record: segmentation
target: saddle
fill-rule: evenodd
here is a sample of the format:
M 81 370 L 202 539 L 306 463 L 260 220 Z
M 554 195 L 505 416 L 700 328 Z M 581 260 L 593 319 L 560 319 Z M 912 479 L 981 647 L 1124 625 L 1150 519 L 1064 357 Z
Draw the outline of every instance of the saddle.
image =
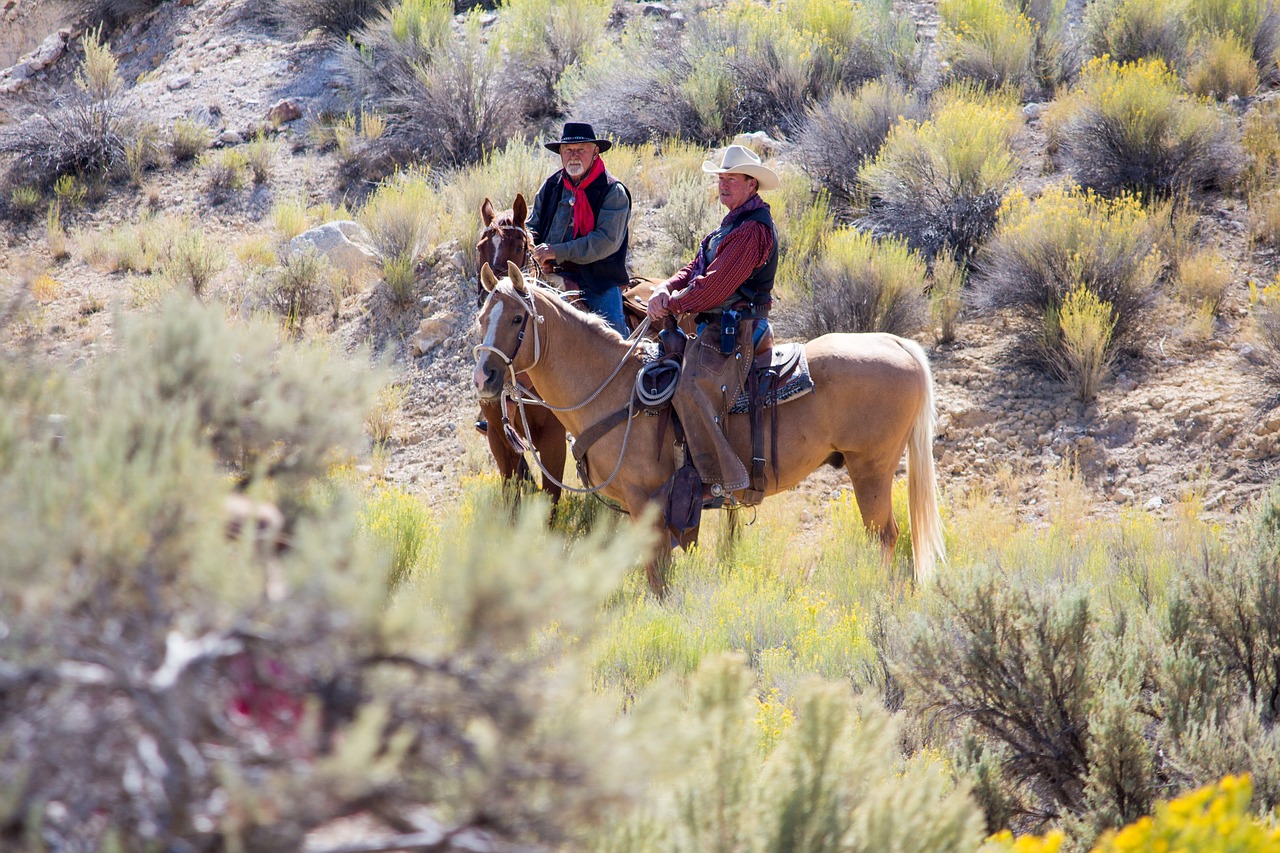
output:
M 731 405 L 725 400 L 718 420 L 723 421 L 728 414 L 747 414 L 749 418 L 752 451 L 747 472 L 749 483 L 742 493 L 742 506 L 754 506 L 762 501 L 767 487 L 765 472 L 764 415 L 766 408 L 772 412 L 772 445 L 768 458 L 773 460 L 773 475 L 776 483 L 778 476 L 777 406 L 789 400 L 796 399 L 813 390 L 814 384 L 809 373 L 802 343 L 773 346 L 771 340 L 762 341 L 763 348 L 755 353 L 752 365 L 746 369 L 741 391 Z M 686 449 L 685 463 L 663 486 L 654 497 L 663 503 L 668 527 L 679 535 L 699 525 L 702 507 L 702 480 Z M 673 392 L 680 375 L 672 375 L 671 364 L 679 365 L 687 339 L 682 335 L 675 335 L 668 329 L 663 332 L 666 353 L 647 369 L 655 379 L 669 379 Z M 672 423 L 676 444 L 685 444 L 683 428 L 671 405 L 664 405 L 658 414 Z M 723 505 L 722 497 L 708 506 Z M 659 430 L 665 432 L 665 422 Z

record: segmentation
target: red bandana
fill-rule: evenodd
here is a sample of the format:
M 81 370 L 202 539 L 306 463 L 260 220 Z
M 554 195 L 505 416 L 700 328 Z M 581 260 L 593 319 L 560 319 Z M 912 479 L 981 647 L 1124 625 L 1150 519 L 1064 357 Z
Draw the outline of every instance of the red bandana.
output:
M 605 173 L 605 168 L 602 158 L 597 157 L 591 167 L 579 182 L 575 185 L 566 173 L 563 177 L 563 186 L 574 193 L 573 206 L 574 238 L 578 238 L 587 235 L 594 229 L 595 221 L 595 215 L 586 196 L 585 190 L 588 185 Z

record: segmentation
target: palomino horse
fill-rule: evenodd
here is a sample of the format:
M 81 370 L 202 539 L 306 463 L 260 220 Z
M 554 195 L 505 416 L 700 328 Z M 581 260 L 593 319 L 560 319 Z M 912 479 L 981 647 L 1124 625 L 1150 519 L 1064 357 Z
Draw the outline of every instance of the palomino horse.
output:
M 925 352 L 917 343 L 894 335 L 878 334 L 829 334 L 804 344 L 815 390 L 777 408 L 777 467 L 767 471 L 767 495 L 790 489 L 824 462 L 847 469 L 865 525 L 879 536 L 887 567 L 899 532 L 892 511 L 891 486 L 904 450 L 908 452 L 909 519 L 917 582 L 926 583 L 945 554 L 932 451 L 934 412 L 933 384 Z M 481 269 L 481 283 L 490 292 L 477 320 L 482 342 L 476 348 L 475 384 L 481 399 L 496 399 L 510 375 L 526 372 L 545 401 L 575 436 L 632 404 L 633 387 L 641 364 L 639 355 L 602 321 L 571 306 L 555 291 L 526 280 L 515 264 L 508 264 L 506 280 L 499 281 L 491 269 Z M 592 444 L 585 458 L 590 480 L 637 518 L 677 467 L 676 451 L 659 418 L 629 417 Z M 656 595 L 665 591 L 663 573 L 672 545 L 671 531 L 665 531 L 647 568 L 648 581 Z M 751 447 L 747 416 L 730 417 L 728 435 L 740 454 Z M 776 446 L 767 435 L 764 447 Z
M 484 227 L 477 245 L 478 266 L 503 269 L 510 263 L 523 268 L 531 258 L 532 237 L 525 224 L 528 211 L 523 195 L 518 193 L 511 209 L 497 213 L 489 199 L 485 198 L 481 207 L 481 216 Z M 566 429 L 549 410 L 539 407 L 525 407 L 526 423 L 521 423 L 513 405 L 509 405 L 510 421 L 519 435 L 530 437 L 544 469 L 542 484 L 554 505 L 560 498 L 566 455 Z M 514 444 L 504 428 L 502 401 L 495 397 L 490 399 L 482 398 L 480 405 L 481 416 L 488 424 L 486 438 L 504 484 L 513 480 L 533 480 L 523 452 Z M 478 302 L 482 304 L 487 292 L 478 288 Z

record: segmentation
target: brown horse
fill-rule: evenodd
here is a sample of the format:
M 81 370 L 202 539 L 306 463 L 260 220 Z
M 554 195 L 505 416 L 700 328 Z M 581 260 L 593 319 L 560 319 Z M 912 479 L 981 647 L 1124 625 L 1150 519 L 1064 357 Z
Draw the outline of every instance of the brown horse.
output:
M 531 253 L 534 239 L 526 226 L 528 210 L 523 194 L 517 194 L 510 209 L 498 213 L 488 198 L 484 199 L 480 210 L 483 227 L 477 246 L 477 266 L 482 269 L 486 264 L 493 270 L 505 269 L 509 262 L 534 275 Z M 560 499 L 566 455 L 566 434 L 564 426 L 545 407 L 525 407 L 527 425 L 521 421 L 514 405 L 507 404 L 508 420 L 525 444 L 530 437 L 543 467 L 543 488 L 554 503 Z M 501 428 L 502 406 L 498 400 L 481 400 L 480 416 L 492 427 L 486 431 L 486 438 L 504 483 L 533 480 L 524 454 Z M 645 317 L 645 306 L 658 280 L 638 278 L 623 292 L 624 310 L 629 326 L 634 330 Z M 477 287 L 478 304 L 482 304 L 487 292 Z
M 481 205 L 481 217 L 484 227 L 476 245 L 479 268 L 505 269 L 508 262 L 521 269 L 530 261 L 533 239 L 526 226 L 527 208 L 523 195 L 518 193 L 511 209 L 498 213 L 487 197 Z M 566 455 L 566 429 L 549 410 L 541 407 L 525 407 L 527 423 L 522 423 L 514 406 L 508 403 L 507 416 L 517 435 L 530 437 L 543 467 L 542 485 L 554 505 L 560 499 Z M 496 397 L 480 399 L 480 416 L 487 423 L 486 438 L 504 484 L 519 481 L 533 481 L 523 450 L 514 444 L 504 428 L 502 401 Z M 487 294 L 482 288 L 477 288 L 478 304 L 482 304 Z
M 925 353 L 916 342 L 886 334 L 829 334 L 804 344 L 816 390 L 777 408 L 777 467 L 768 471 L 767 495 L 792 488 L 824 462 L 847 469 L 865 525 L 879 536 L 887 567 L 899 532 L 892 510 L 891 485 L 904 450 L 908 451 L 908 491 L 910 528 L 917 582 L 926 582 L 945 555 L 932 452 L 934 405 L 932 378 Z M 626 342 L 602 321 L 573 307 L 555 291 L 526 281 L 516 265 L 508 264 L 506 280 L 499 281 L 490 269 L 482 269 L 481 284 L 490 292 L 477 320 L 482 342 L 476 348 L 475 384 L 481 399 L 496 399 L 510 373 L 526 373 L 571 432 L 580 436 L 592 425 L 629 406 L 640 361 Z M 658 419 L 640 416 L 622 422 L 592 444 L 586 458 L 589 475 L 602 493 L 620 502 L 633 517 L 638 517 L 676 468 L 676 451 Z M 665 590 L 663 571 L 672 546 L 671 532 L 659 521 L 664 533 L 646 570 L 650 586 L 660 596 Z M 728 435 L 740 454 L 751 446 L 747 416 L 731 416 Z

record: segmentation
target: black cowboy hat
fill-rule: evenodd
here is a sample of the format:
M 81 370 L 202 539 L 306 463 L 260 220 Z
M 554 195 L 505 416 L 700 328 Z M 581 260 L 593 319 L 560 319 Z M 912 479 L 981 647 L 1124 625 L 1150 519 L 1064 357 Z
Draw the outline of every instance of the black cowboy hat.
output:
M 569 143 L 594 143 L 602 153 L 610 149 L 612 143 L 608 140 L 596 138 L 592 124 L 579 122 L 565 122 L 561 140 L 544 142 L 545 148 L 558 153 L 561 145 Z

